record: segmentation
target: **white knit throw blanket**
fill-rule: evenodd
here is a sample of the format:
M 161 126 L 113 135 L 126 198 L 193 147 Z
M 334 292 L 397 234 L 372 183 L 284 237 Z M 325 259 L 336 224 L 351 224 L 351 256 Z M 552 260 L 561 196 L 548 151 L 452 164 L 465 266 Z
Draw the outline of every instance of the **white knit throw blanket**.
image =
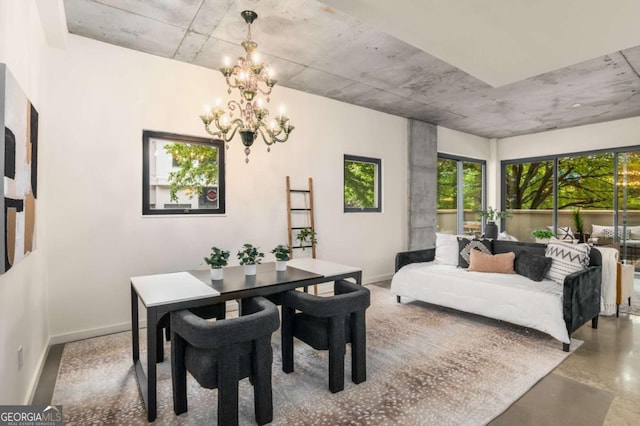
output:
M 618 250 L 613 248 L 599 247 L 598 249 L 602 255 L 602 274 L 601 297 L 601 310 L 600 315 L 605 315 L 609 316 L 615 314 L 616 308 L 616 278 L 617 272 Z

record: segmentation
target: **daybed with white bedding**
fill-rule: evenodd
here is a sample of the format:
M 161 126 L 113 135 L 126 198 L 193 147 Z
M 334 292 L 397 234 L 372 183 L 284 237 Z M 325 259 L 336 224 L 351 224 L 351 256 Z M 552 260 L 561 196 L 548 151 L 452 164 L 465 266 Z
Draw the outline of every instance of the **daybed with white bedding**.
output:
M 589 267 L 566 276 L 562 285 L 548 279 L 538 282 L 514 273 L 509 274 L 480 272 L 470 272 L 454 265 L 435 262 L 436 248 L 398 253 L 396 257 L 396 273 L 393 278 L 391 288 L 400 303 L 402 297 L 411 298 L 540 330 L 563 342 L 563 350 L 569 351 L 571 333 L 591 319 L 593 328 L 597 328 L 598 315 L 600 311 L 601 259 L 599 250 L 591 249 L 589 256 Z M 516 256 L 523 252 L 544 256 L 546 247 L 542 244 L 493 240 L 491 249 L 494 254 L 514 252 Z

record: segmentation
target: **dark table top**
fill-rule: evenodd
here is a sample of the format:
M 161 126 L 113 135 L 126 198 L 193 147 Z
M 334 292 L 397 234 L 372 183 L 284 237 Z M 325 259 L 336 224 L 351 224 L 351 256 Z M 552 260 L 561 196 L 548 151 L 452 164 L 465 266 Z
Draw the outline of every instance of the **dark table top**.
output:
M 257 265 L 257 274 L 249 276 L 245 275 L 243 266 L 225 267 L 223 280 L 211 280 L 209 270 L 193 270 L 188 272 L 223 295 L 230 295 L 253 289 L 287 283 L 298 283 L 302 286 L 308 281 L 323 277 L 322 275 L 291 267 L 287 267 L 286 271 L 276 271 L 274 262 L 269 262 Z

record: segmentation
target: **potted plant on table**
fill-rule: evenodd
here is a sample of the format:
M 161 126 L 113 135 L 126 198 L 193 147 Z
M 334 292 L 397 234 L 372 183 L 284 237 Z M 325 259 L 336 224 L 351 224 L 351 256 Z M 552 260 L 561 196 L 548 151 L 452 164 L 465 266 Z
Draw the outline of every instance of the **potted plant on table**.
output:
M 286 271 L 286 262 L 290 260 L 291 251 L 289 247 L 285 245 L 278 245 L 270 252 L 275 255 L 276 259 L 276 271 Z
M 555 233 L 549 229 L 541 228 L 540 229 L 536 229 L 531 232 L 532 237 L 534 237 L 536 243 L 541 243 L 545 244 L 549 242 L 550 238 L 555 237 Z
M 223 279 L 223 267 L 227 265 L 230 253 L 226 250 L 222 250 L 216 247 L 212 247 L 210 256 L 203 259 L 211 268 L 211 280 L 219 280 Z
M 238 251 L 237 256 L 239 260 L 240 265 L 244 265 L 245 275 L 256 275 L 256 265 L 261 263 L 264 253 L 260 252 L 257 247 L 255 247 L 251 244 L 245 243 L 242 249 Z
M 476 212 L 481 218 L 486 220 L 485 229 L 485 237 L 487 238 L 496 239 L 498 235 L 498 228 L 495 222 L 496 220 L 501 219 L 508 218 L 511 214 L 507 211 L 500 211 L 493 208 L 490 206 L 485 210 L 477 209 Z
M 298 240 L 300 244 L 299 245 L 304 251 L 307 246 L 312 246 L 317 244 L 317 237 L 315 232 L 311 227 L 307 227 L 301 229 L 296 236 L 296 240 Z

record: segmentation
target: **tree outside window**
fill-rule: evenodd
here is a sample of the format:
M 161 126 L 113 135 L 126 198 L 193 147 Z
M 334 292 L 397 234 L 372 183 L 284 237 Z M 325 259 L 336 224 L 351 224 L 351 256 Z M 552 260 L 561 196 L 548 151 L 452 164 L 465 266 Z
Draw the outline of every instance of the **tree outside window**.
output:
M 381 212 L 381 160 L 372 158 L 344 155 L 344 212 Z
M 225 213 L 224 143 L 219 140 L 151 131 L 143 131 L 143 215 L 181 214 L 220 214 Z

